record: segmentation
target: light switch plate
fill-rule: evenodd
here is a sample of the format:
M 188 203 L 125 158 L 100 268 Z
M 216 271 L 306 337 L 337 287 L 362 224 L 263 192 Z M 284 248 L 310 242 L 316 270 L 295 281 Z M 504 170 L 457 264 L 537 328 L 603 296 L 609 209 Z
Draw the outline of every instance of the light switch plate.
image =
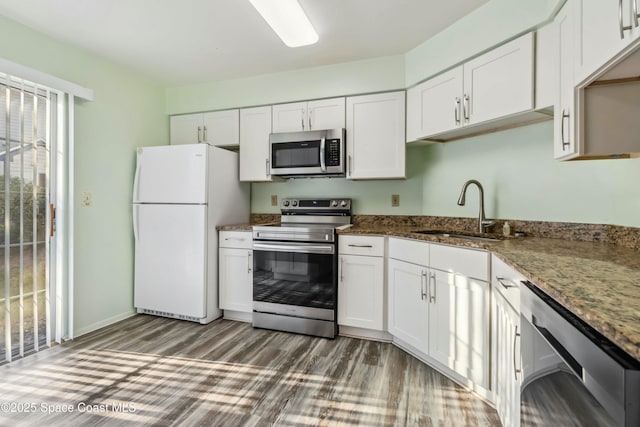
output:
M 394 207 L 399 207 L 400 203 L 400 196 L 397 194 L 393 194 L 391 197 L 391 206 Z

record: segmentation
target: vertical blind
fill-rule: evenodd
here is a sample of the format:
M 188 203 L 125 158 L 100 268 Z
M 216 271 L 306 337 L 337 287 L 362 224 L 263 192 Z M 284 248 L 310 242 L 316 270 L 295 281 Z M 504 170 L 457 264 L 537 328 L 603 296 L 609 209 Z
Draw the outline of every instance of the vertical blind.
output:
M 0 363 L 7 362 L 50 345 L 49 260 L 49 161 L 52 123 L 55 123 L 56 94 L 34 84 L 0 73 L 0 280 L 3 285 L 0 291 Z

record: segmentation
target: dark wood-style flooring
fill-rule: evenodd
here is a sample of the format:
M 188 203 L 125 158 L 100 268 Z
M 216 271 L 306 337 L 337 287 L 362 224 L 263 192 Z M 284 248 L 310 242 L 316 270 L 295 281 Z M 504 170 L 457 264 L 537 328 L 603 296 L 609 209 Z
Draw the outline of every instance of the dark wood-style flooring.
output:
M 207 325 L 143 315 L 139 315 L 0 368 L 0 425 L 72 426 L 107 425 L 300 426 L 318 425 L 335 426 L 489 426 L 500 425 L 496 411 L 476 397 L 426 365 L 390 344 L 341 337 L 331 340 L 251 328 L 249 324 L 218 319 Z

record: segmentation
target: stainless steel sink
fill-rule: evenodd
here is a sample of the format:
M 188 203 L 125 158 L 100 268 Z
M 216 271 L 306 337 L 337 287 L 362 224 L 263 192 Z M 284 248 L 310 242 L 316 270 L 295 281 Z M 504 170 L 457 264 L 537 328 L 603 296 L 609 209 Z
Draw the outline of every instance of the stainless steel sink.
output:
M 483 241 L 500 241 L 504 239 L 499 236 L 483 236 L 479 235 L 462 233 L 437 230 L 422 230 L 415 232 L 421 234 L 432 235 L 440 237 L 461 239 Z

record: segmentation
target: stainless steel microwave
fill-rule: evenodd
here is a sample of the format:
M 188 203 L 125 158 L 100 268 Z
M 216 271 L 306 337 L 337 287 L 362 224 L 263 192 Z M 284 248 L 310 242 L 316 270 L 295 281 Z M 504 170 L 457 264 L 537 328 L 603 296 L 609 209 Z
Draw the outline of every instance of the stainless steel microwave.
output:
M 345 149 L 346 133 L 344 128 L 334 129 L 279 133 L 270 133 L 270 174 L 276 176 L 289 177 L 314 177 L 318 176 L 339 177 L 344 177 L 346 172 Z

